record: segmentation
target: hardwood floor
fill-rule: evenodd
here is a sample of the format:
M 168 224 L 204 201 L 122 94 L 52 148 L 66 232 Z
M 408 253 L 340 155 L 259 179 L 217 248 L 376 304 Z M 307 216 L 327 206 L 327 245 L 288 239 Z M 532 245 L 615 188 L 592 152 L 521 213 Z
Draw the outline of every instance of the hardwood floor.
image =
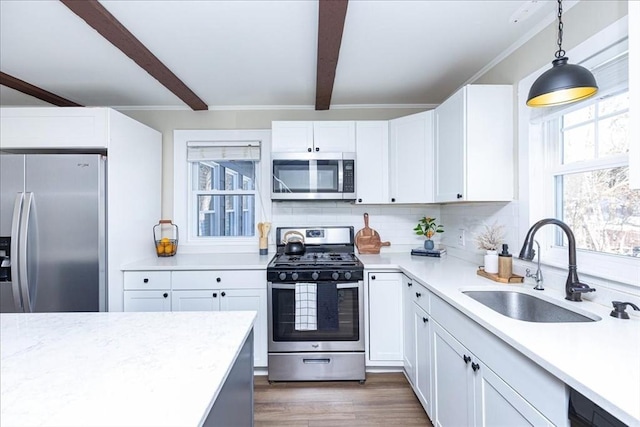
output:
M 368 426 L 424 426 L 433 427 L 406 379 L 402 373 L 367 374 L 367 380 L 363 386 L 356 381 L 352 382 L 281 382 L 269 384 L 266 376 L 254 376 L 254 411 L 255 427 L 318 427 L 341 426 L 357 427 Z

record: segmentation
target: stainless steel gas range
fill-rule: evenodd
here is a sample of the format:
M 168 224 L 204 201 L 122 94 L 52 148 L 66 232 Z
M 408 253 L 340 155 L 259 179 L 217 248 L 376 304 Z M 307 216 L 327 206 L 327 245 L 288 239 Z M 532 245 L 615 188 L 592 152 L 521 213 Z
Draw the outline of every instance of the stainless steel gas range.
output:
M 354 227 L 290 227 L 276 229 L 277 253 L 267 268 L 268 290 L 268 380 L 275 381 L 365 380 L 364 307 L 363 265 L 354 254 Z M 287 247 L 282 237 L 298 232 L 304 237 L 304 254 L 285 254 Z

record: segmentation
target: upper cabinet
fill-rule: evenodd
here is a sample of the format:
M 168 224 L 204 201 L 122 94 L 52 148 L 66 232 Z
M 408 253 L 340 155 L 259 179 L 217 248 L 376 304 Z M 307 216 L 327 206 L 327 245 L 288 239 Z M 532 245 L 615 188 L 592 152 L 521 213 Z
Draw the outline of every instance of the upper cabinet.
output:
M 513 199 L 514 178 L 513 131 L 513 102 L 512 85 L 468 85 L 458 91 L 435 109 L 435 202 L 468 201 L 509 201 Z
M 272 124 L 272 151 L 276 152 L 356 152 L 356 134 L 354 121 L 274 121 Z
M 389 121 L 389 202 L 394 203 L 429 203 L 434 202 L 433 188 L 434 174 L 434 111 L 427 111 Z
M 389 167 L 389 121 L 356 121 L 356 203 L 369 204 L 389 203 L 389 181 L 388 177 Z

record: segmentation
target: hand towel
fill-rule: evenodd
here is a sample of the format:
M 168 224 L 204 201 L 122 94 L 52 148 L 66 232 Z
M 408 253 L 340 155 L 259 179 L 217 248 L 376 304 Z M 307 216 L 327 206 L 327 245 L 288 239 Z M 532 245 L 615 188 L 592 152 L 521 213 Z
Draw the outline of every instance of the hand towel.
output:
M 321 283 L 317 289 L 317 326 L 318 330 L 339 330 L 338 313 L 338 293 L 336 283 Z
M 295 330 L 303 331 L 306 330 L 317 330 L 317 287 L 316 283 L 295 283 Z

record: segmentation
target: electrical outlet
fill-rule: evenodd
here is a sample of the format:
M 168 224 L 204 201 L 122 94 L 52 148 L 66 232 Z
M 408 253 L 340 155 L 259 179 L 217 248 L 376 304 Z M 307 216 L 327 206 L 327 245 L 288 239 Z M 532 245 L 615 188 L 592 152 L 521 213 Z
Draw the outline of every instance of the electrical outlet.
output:
M 465 230 L 463 229 L 459 229 L 458 236 L 458 246 L 464 247 L 466 243 L 465 240 Z

